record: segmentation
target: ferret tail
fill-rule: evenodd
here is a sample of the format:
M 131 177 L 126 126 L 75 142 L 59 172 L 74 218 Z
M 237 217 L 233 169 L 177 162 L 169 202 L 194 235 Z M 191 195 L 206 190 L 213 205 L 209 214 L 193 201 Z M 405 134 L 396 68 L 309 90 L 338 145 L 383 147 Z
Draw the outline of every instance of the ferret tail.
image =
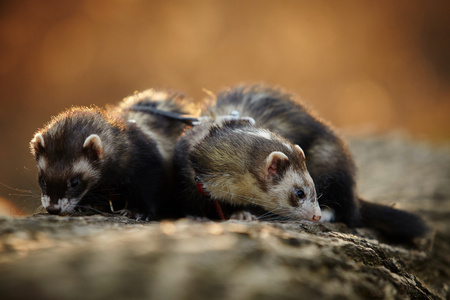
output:
M 393 208 L 389 206 L 368 202 L 362 199 L 359 199 L 361 217 L 363 225 L 377 230 L 390 239 L 401 241 L 412 240 L 415 238 L 424 236 L 428 233 L 430 229 L 422 219 L 415 214 Z

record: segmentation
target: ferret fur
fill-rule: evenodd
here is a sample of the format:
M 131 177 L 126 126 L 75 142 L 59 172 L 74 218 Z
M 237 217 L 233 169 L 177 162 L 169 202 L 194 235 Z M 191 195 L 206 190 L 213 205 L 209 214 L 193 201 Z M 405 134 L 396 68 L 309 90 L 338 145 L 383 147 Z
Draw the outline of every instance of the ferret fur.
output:
M 282 137 L 265 129 L 252 126 L 247 120 L 222 120 L 224 121 L 202 123 L 187 132 L 177 143 L 174 162 L 180 188 L 185 211 L 189 215 L 194 215 L 217 219 L 218 215 L 212 200 L 219 201 L 226 217 L 247 216 L 241 211 L 247 211 L 260 217 L 264 216 L 268 219 L 275 214 L 282 218 L 319 221 L 321 214 L 317 199 L 313 181 L 306 168 L 304 152 L 300 148 Z M 197 184 L 201 184 L 202 191 L 197 191 Z
M 378 230 L 388 237 L 407 240 L 423 235 L 428 232 L 428 228 L 420 218 L 413 214 L 386 206 L 365 201 L 356 196 L 355 169 L 355 164 L 346 146 L 342 140 L 329 125 L 291 95 L 278 88 L 264 85 L 244 85 L 225 90 L 217 95 L 215 104 L 202 114 L 218 120 L 218 116 L 229 115 L 233 111 L 238 111 L 240 115 L 252 117 L 256 122 L 255 126 L 267 130 L 273 137 L 274 133 L 301 147 L 306 157 L 306 167 L 314 182 L 317 195 L 321 207 L 326 213 L 325 221 L 343 222 L 351 227 L 364 226 L 372 227 Z M 200 158 L 216 151 L 195 153 L 196 146 L 213 130 L 221 130 L 211 127 L 196 129 L 182 138 L 177 146 L 175 161 L 181 169 L 180 181 L 184 179 L 184 186 L 192 186 L 192 182 L 186 184 L 187 176 L 193 177 L 190 168 L 200 168 L 194 164 L 205 160 Z M 224 152 L 221 160 L 216 154 L 212 161 L 205 162 L 205 167 L 211 169 L 213 173 L 223 173 L 223 161 L 236 160 L 238 154 Z M 190 200 L 188 207 L 194 202 L 201 203 L 200 207 L 205 206 L 205 201 L 191 200 L 200 197 L 191 188 L 184 188 Z M 245 161 L 240 161 L 243 170 L 254 171 L 255 165 L 253 160 Z M 222 141 L 218 139 L 210 146 L 220 148 L 241 141 Z M 242 182 L 229 177 L 227 183 L 223 182 L 224 186 L 241 186 Z M 246 138 L 242 138 L 240 148 L 247 152 Z M 267 151 L 262 144 L 259 150 L 252 153 L 256 158 L 260 151 Z M 210 216 L 213 210 L 209 203 Z M 188 152 L 182 154 L 184 148 Z
M 153 219 L 159 215 L 163 194 L 162 188 L 165 181 L 167 160 L 171 161 L 171 153 L 158 134 L 164 131 L 178 136 L 183 129 L 163 121 L 158 129 L 152 126 L 160 118 L 152 115 L 138 115 L 127 110 L 137 104 L 153 105 L 161 109 L 180 110 L 174 100 L 175 94 L 169 94 L 162 91 L 150 90 L 128 98 L 117 108 L 106 111 L 98 108 L 77 107 L 69 109 L 55 117 L 43 128 L 37 132 L 30 143 L 31 151 L 36 158 L 43 205 L 49 213 L 62 215 L 91 210 L 109 212 L 113 209 L 120 210 L 130 217 Z

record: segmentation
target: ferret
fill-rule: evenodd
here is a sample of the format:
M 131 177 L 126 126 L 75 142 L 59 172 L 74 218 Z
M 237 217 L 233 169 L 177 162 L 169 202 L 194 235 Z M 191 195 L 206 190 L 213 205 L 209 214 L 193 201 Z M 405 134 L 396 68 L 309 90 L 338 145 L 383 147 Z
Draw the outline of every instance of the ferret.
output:
M 350 227 L 372 226 L 388 237 L 408 240 L 418 236 L 422 236 L 429 230 L 424 222 L 416 215 L 390 207 L 365 201 L 356 196 L 355 165 L 347 147 L 342 140 L 328 124 L 290 94 L 278 88 L 261 84 L 247 86 L 243 85 L 225 90 L 218 94 L 214 105 L 203 112 L 204 119 L 212 121 L 199 124 L 180 138 L 175 148 L 174 164 L 178 171 L 181 189 L 187 213 L 215 219 L 231 218 L 263 219 L 271 213 L 287 218 L 299 220 L 343 222 Z M 244 121 L 237 118 L 227 118 L 233 111 L 245 116 L 252 118 L 255 122 Z M 220 206 L 225 206 L 225 212 L 220 212 Z
M 128 121 L 135 122 L 148 137 L 156 142 L 156 146 L 168 168 L 172 165 L 172 159 L 175 146 L 177 139 L 186 128 L 187 124 L 163 113 L 170 113 L 174 115 L 183 116 L 187 114 L 186 103 L 187 101 L 184 95 L 178 92 L 162 90 L 147 90 L 124 99 L 118 106 L 110 108 L 113 113 Z
M 210 218 L 255 219 L 255 214 L 263 214 L 262 209 L 295 219 L 318 221 L 321 216 L 313 181 L 306 168 L 304 153 L 298 145 L 294 145 L 285 139 L 267 130 L 251 125 L 248 120 L 225 120 L 219 123 L 211 122 L 198 125 L 189 131 L 178 141 L 174 160 L 182 190 L 187 197 L 185 204 L 185 210 L 188 215 L 196 215 Z M 215 207 L 210 199 L 221 202 L 218 216 Z
M 148 90 L 127 98 L 117 107 L 102 109 L 94 107 L 75 107 L 67 110 L 53 118 L 47 125 L 36 133 L 30 143 L 31 152 L 37 160 L 38 180 L 42 193 L 41 198 L 42 204 L 49 214 L 60 215 L 68 215 L 91 211 L 110 212 L 119 212 L 131 218 L 152 220 L 161 214 L 159 204 L 163 202 L 165 181 L 167 177 L 166 167 L 171 165 L 173 148 L 176 140 L 183 130 L 183 125 L 166 119 L 156 114 L 134 112 L 141 106 L 150 106 L 157 109 L 178 112 L 183 110 L 177 100 L 184 98 L 181 94 L 159 90 Z

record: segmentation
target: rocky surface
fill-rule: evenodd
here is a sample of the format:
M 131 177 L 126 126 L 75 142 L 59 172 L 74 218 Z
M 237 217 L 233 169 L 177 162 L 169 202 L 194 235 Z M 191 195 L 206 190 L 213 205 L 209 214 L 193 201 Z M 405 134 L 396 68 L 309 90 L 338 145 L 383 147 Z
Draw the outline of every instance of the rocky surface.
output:
M 360 171 L 358 180 L 360 193 L 369 200 L 387 203 L 397 203 L 397 207 L 420 213 L 433 227 L 433 233 L 409 246 L 384 242 L 370 228 L 350 229 L 341 224 L 314 224 L 307 222 L 200 222 L 186 219 L 171 221 L 144 223 L 117 216 L 56 217 L 43 214 L 22 218 L 0 217 L 0 293 L 2 299 L 250 299 L 411 299 L 444 299 L 450 297 L 450 150 L 444 147 L 434 148 L 395 137 L 354 140 L 351 145 Z

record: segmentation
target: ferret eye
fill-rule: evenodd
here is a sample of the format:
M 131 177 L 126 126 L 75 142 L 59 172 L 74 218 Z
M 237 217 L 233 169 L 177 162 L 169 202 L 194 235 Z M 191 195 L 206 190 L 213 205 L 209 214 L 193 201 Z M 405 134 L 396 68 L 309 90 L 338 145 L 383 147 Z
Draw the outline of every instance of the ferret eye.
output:
M 303 190 L 298 189 L 294 192 L 296 192 L 297 197 L 301 199 L 305 198 L 306 195 Z
M 39 179 L 39 183 L 41 187 L 41 188 L 45 188 L 46 186 L 46 182 L 43 177 L 40 177 Z
M 68 185 L 72 188 L 77 188 L 75 187 L 79 186 L 80 182 L 80 180 L 76 178 L 68 182 Z

